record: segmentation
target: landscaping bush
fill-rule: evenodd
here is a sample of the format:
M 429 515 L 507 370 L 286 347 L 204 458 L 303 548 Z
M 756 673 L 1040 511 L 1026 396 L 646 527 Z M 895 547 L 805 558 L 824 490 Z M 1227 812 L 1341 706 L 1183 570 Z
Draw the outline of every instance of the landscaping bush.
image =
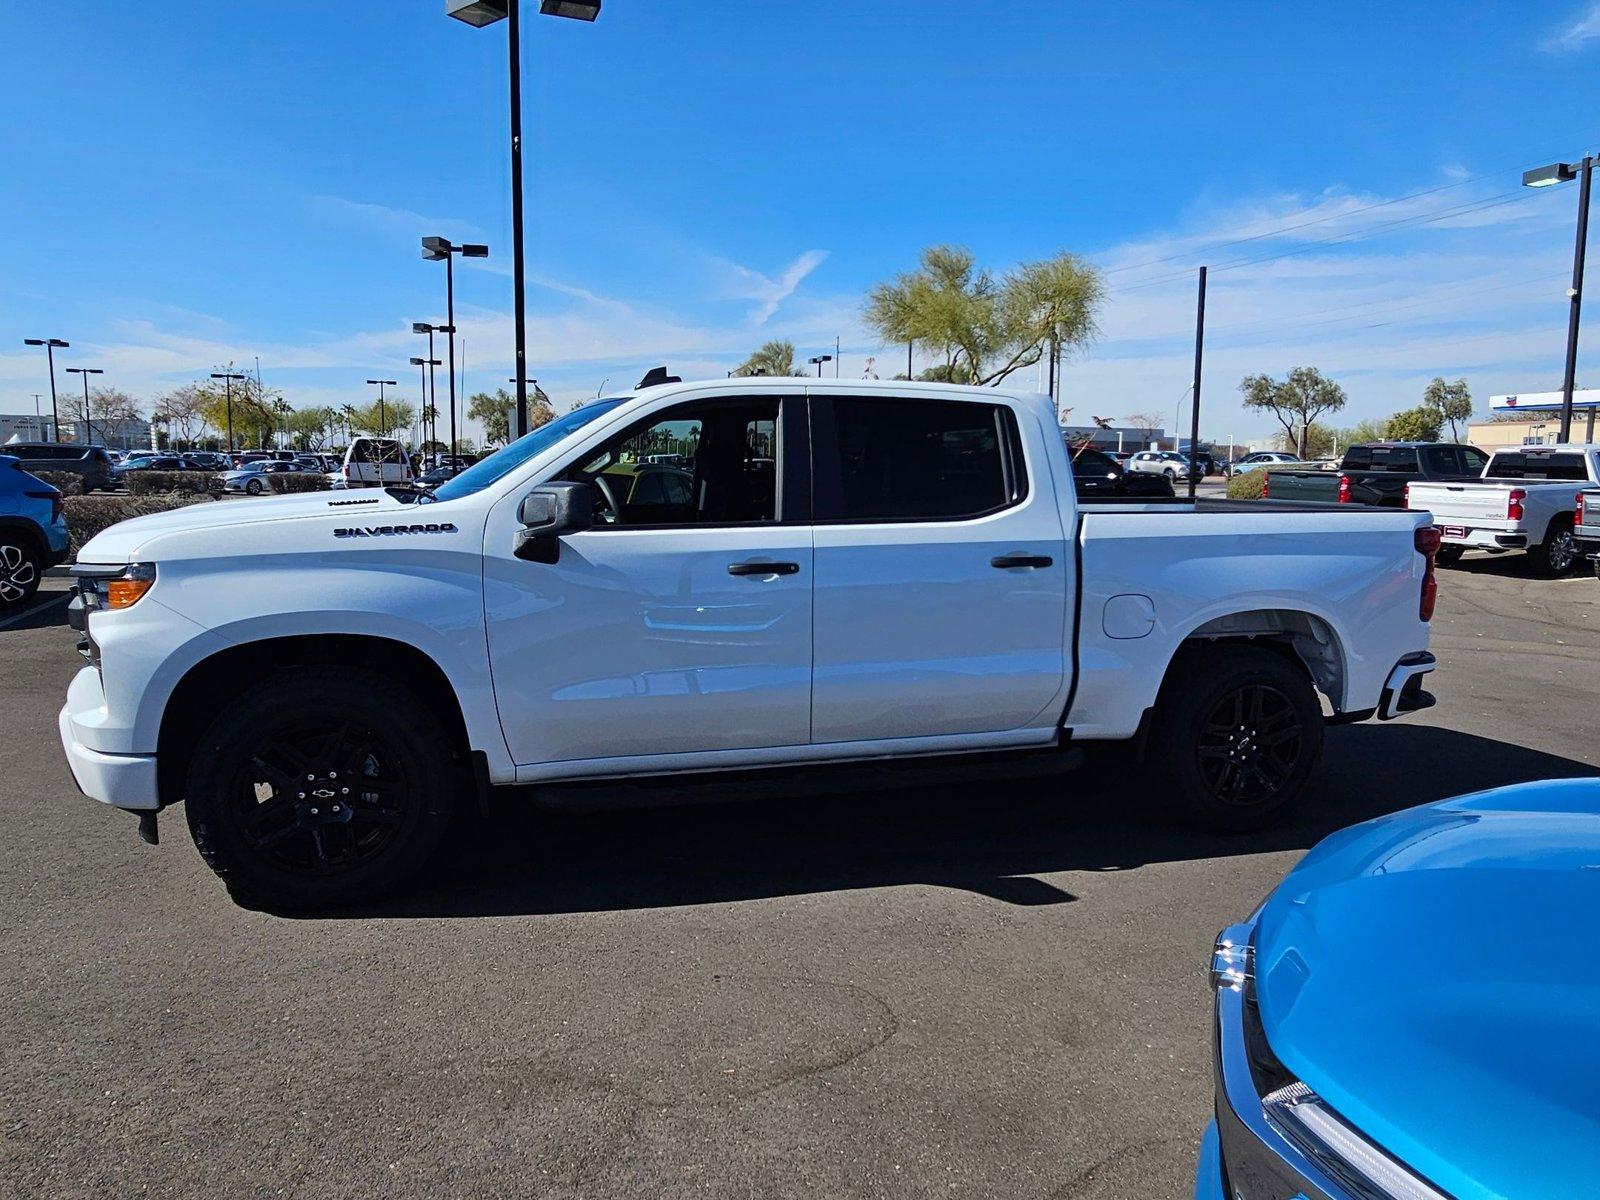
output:
M 75 559 L 82 546 L 98 533 L 122 521 L 135 517 L 211 501 L 210 497 L 191 493 L 127 496 L 102 494 L 89 496 L 75 495 L 64 497 L 63 506 L 71 540 L 71 553 Z
M 271 490 L 278 495 L 330 490 L 330 483 L 322 473 L 304 473 L 269 474 L 265 476 L 265 480 Z
M 32 475 L 62 492 L 63 496 L 78 496 L 82 494 L 83 477 L 75 472 L 63 471 L 30 471 Z
M 1227 497 L 1234 500 L 1260 499 L 1267 480 L 1267 473 L 1265 469 L 1258 468 L 1236 475 L 1228 482 Z
M 213 473 L 201 471 L 178 471 L 144 470 L 128 472 L 123 477 L 123 482 L 131 496 L 144 496 L 162 494 L 212 495 L 222 493 L 220 477 Z

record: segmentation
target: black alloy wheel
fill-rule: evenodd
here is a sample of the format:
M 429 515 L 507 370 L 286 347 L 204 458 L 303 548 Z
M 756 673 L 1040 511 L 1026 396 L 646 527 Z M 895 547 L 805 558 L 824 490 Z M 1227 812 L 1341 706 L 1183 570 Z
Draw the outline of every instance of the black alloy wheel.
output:
M 1200 776 L 1213 797 L 1230 805 L 1255 805 L 1272 800 L 1293 778 L 1304 742 L 1299 713 L 1292 701 L 1276 687 L 1264 682 L 1243 685 L 1217 701 L 1206 717 L 1196 751 Z

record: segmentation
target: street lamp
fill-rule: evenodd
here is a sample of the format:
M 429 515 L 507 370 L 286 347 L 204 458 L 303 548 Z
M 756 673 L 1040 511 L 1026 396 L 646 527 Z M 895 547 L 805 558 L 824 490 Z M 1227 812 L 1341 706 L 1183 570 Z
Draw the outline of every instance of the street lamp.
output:
M 414 356 L 409 359 L 411 364 L 419 366 L 422 397 L 423 428 L 425 441 L 437 443 L 436 387 L 433 394 L 434 398 L 430 403 L 428 380 L 432 368 L 441 365 L 440 360 L 431 357 L 425 358 Z M 430 420 L 432 424 L 432 433 L 428 433 Z
M 820 378 L 822 374 L 822 364 L 826 362 L 834 360 L 834 356 L 826 354 L 812 357 L 808 361 L 817 368 L 817 377 Z
M 380 436 L 386 437 L 389 431 L 387 421 L 384 390 L 386 386 L 397 386 L 397 381 L 376 379 L 369 379 L 365 381 L 369 385 L 375 385 L 379 387 L 379 406 Z
M 71 367 L 67 369 L 68 373 L 76 373 L 82 375 L 84 390 L 84 417 L 88 441 L 88 445 L 93 446 L 93 430 L 90 411 L 89 380 L 90 375 L 99 375 L 104 373 L 103 369 L 92 368 Z
M 423 237 L 422 242 L 422 256 L 429 261 L 445 260 L 447 273 L 447 321 L 445 325 L 433 327 L 435 331 L 447 333 L 449 395 L 452 419 L 452 454 L 455 450 L 454 423 L 456 406 L 454 338 L 456 330 L 453 313 L 453 261 L 457 254 L 469 258 L 488 258 L 489 249 L 485 244 L 454 244 L 441 237 Z M 414 323 L 413 330 L 420 332 L 418 323 Z
M 52 338 L 48 339 L 39 339 L 27 338 L 25 344 L 31 346 L 42 346 L 46 348 L 49 367 L 52 401 L 52 440 L 58 443 L 60 439 L 55 377 L 53 363 L 53 348 L 68 348 L 71 344 L 64 340 Z
M 225 373 L 211 373 L 210 377 L 214 379 L 222 379 L 226 381 L 226 402 L 228 449 L 231 456 L 235 451 L 235 445 L 231 391 L 233 381 L 238 380 L 242 381 L 248 377 L 244 374 L 223 372 Z
M 427 335 L 429 339 L 429 351 L 430 369 L 428 373 L 430 381 L 431 405 L 435 415 L 435 440 L 437 440 L 436 418 L 437 408 L 436 374 L 432 368 L 440 363 L 434 358 L 434 347 L 433 334 L 437 332 L 446 332 L 453 335 L 454 326 L 453 321 L 446 325 L 434 325 L 423 322 L 413 322 L 412 329 L 414 333 Z M 454 394 L 453 361 L 452 356 L 452 370 L 450 378 L 450 394 L 451 402 L 450 417 L 451 451 L 453 457 L 456 452 L 456 403 Z
M 525 431 L 527 419 L 525 295 L 521 106 L 520 27 L 519 0 L 446 0 L 446 14 L 480 29 L 508 17 L 510 150 L 516 371 L 517 379 L 517 435 Z M 540 0 L 540 14 L 592 22 L 599 14 L 602 0 Z
M 1557 163 L 1527 171 L 1523 174 L 1522 183 L 1529 187 L 1544 187 L 1579 179 L 1578 213 L 1572 283 L 1568 291 L 1570 301 L 1568 333 L 1563 384 L 1563 401 L 1559 442 L 1566 443 L 1570 440 L 1586 243 L 1592 171 L 1594 155 L 1586 155 L 1579 164 Z

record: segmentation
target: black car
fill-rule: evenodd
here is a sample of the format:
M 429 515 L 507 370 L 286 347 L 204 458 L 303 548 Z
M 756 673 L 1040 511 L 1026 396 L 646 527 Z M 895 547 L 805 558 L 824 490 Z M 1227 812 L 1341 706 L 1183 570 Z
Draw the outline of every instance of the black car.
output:
M 1135 472 L 1127 472 L 1110 454 L 1091 448 L 1068 450 L 1072 461 L 1075 492 L 1079 500 L 1114 498 L 1172 498 L 1175 494 L 1172 482 L 1165 474 Z

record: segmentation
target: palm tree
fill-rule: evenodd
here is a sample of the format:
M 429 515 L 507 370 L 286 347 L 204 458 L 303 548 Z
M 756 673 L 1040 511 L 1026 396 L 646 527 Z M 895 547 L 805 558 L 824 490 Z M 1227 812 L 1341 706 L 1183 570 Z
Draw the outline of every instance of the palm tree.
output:
M 794 363 L 795 349 L 793 342 L 786 340 L 768 340 L 733 371 L 734 376 L 797 376 L 801 374 Z

